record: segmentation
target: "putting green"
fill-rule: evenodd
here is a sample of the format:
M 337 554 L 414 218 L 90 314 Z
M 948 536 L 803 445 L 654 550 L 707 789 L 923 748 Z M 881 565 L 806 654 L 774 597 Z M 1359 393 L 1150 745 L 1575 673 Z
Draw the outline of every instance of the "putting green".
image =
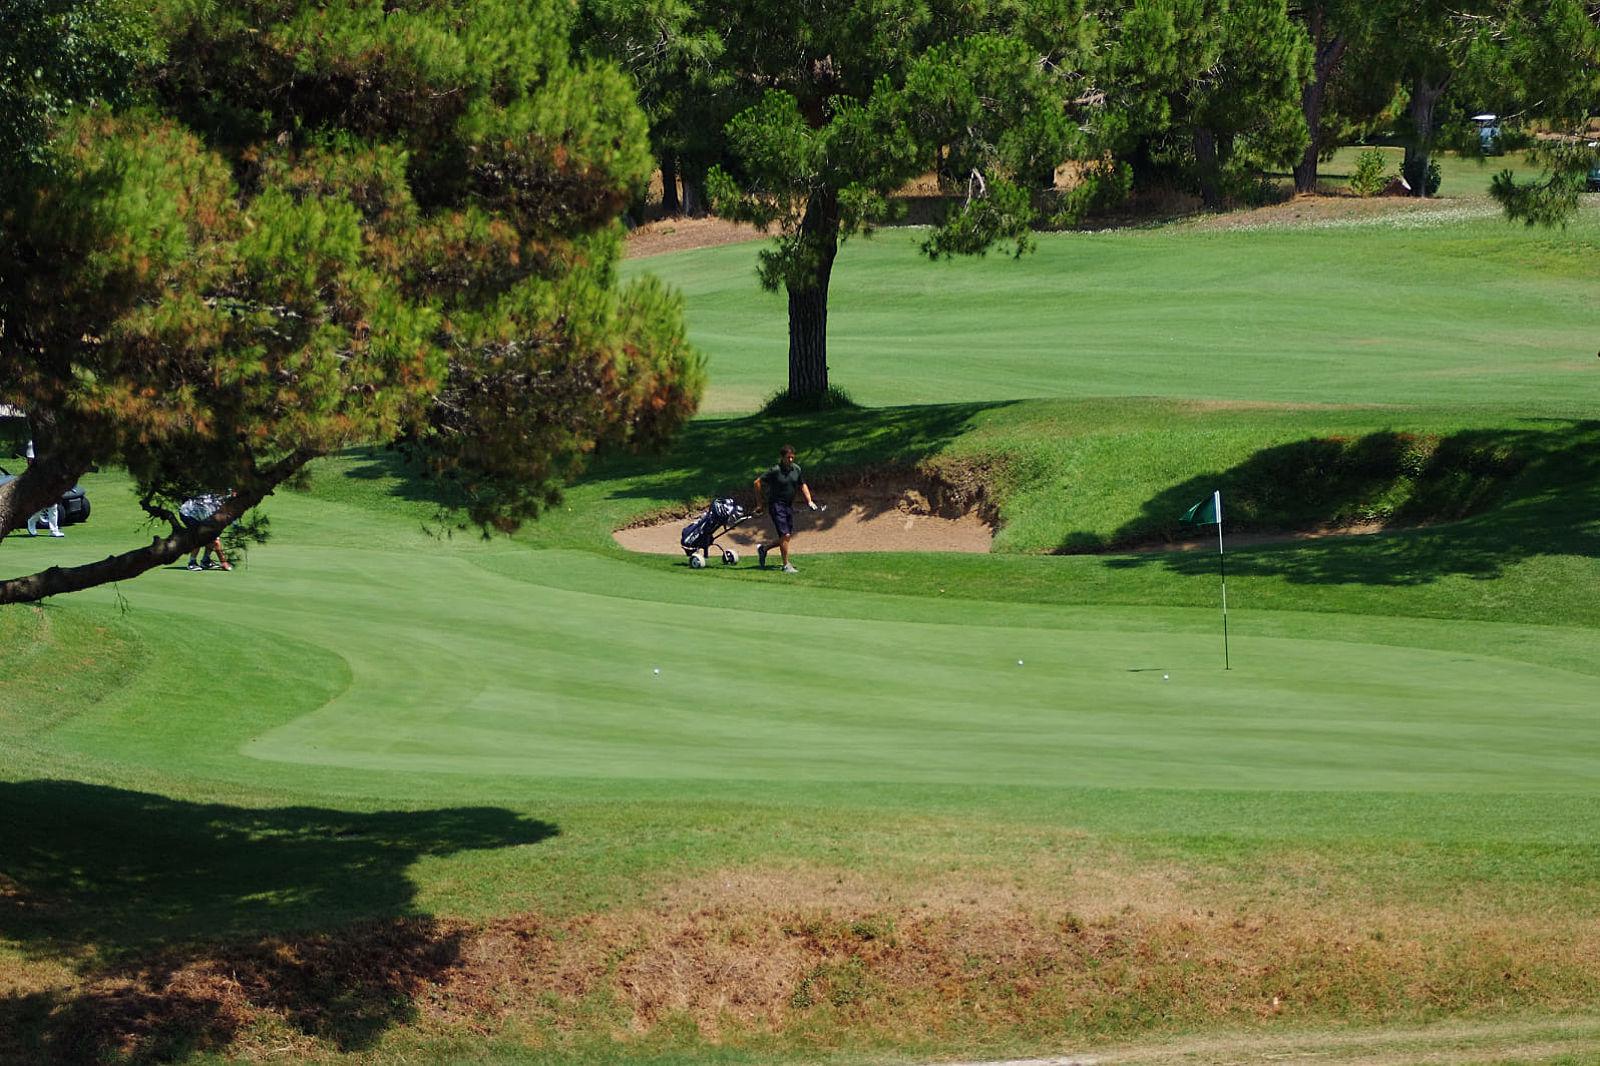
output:
M 56 728 L 50 744 L 100 756 L 263 772 L 273 765 L 506 779 L 596 778 L 992 785 L 1491 792 L 1588 790 L 1600 776 L 1600 727 L 1589 673 L 1494 652 L 1521 643 L 1516 626 L 1236 611 L 1232 671 L 1223 671 L 1216 614 L 1203 610 L 1026 606 L 912 599 L 810 588 L 776 574 L 695 573 L 663 560 L 656 568 L 585 552 L 520 549 L 411 551 L 281 543 L 232 576 L 159 571 L 138 583 L 139 608 L 174 612 L 217 637 L 176 643 L 150 669 L 149 690 L 107 700 Z M 218 723 L 204 683 L 173 692 L 171 679 L 220 669 L 294 676 L 298 682 L 255 688 L 256 703 Z M 155 709 L 195 720 L 183 738 L 140 739 Z M 218 660 L 224 649 L 276 661 Z

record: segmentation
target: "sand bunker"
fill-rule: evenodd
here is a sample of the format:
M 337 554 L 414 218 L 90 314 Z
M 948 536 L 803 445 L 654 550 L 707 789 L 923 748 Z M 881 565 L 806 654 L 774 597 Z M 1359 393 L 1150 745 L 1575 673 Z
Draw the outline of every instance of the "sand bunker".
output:
M 814 513 L 799 505 L 796 511 L 795 551 L 802 553 L 849 552 L 989 552 L 994 530 L 973 511 L 962 514 L 938 513 L 919 490 L 861 486 L 814 493 L 829 509 Z M 681 555 L 680 533 L 692 515 L 682 515 L 614 532 L 615 540 L 626 549 L 642 552 Z M 767 516 L 761 515 L 742 524 L 717 542 L 752 557 L 756 546 L 774 536 Z

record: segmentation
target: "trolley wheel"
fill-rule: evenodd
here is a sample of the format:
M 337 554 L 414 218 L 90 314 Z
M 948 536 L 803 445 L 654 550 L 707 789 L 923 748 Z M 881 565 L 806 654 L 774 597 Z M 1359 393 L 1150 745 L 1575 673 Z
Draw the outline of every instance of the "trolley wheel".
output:
M 732 549 L 724 549 L 722 553 L 722 560 L 725 565 L 732 566 L 737 565 L 739 558 L 738 553 Z
M 690 556 L 689 561 L 690 568 L 701 569 L 706 566 L 706 561 L 704 557 L 698 553 Z

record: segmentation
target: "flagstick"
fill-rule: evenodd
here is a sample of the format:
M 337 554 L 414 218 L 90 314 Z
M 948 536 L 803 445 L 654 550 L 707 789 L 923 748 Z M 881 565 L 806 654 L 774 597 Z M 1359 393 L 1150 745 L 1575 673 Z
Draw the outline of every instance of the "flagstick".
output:
M 1225 554 L 1223 544 L 1222 507 L 1219 489 L 1214 494 L 1214 506 L 1216 514 L 1219 548 L 1219 569 L 1221 577 L 1221 597 L 1222 619 L 1224 636 L 1225 670 L 1231 670 L 1229 650 L 1226 586 Z

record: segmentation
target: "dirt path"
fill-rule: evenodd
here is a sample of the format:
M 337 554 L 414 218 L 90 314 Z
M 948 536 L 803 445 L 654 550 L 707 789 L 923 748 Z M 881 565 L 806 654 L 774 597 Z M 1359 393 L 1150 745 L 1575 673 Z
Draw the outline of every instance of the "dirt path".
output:
M 1197 214 L 1183 223 L 1199 230 L 1220 230 L 1270 228 L 1324 228 L 1371 224 L 1420 225 L 1458 219 L 1497 216 L 1500 208 L 1481 199 L 1422 200 L 1385 196 L 1366 198 L 1333 195 L 1299 196 L 1278 204 L 1213 214 Z M 640 225 L 629 232 L 625 245 L 626 258 L 639 258 L 764 239 L 765 235 L 752 225 L 709 216 L 665 218 Z M 1102 220 L 1111 230 L 1149 219 L 1131 218 L 1124 220 Z
M 1600 1061 L 1600 1019 L 1587 1016 L 1541 1020 L 1479 1023 L 1443 1023 L 1428 1026 L 1324 1032 L 1269 1033 L 1224 1037 L 1206 1037 L 1034 1059 L 932 1063 L 926 1066 L 1165 1066 L 1220 1066 L 1224 1064 L 1315 1064 L 1319 1066 L 1457 1066 L 1515 1061 L 1520 1063 Z

